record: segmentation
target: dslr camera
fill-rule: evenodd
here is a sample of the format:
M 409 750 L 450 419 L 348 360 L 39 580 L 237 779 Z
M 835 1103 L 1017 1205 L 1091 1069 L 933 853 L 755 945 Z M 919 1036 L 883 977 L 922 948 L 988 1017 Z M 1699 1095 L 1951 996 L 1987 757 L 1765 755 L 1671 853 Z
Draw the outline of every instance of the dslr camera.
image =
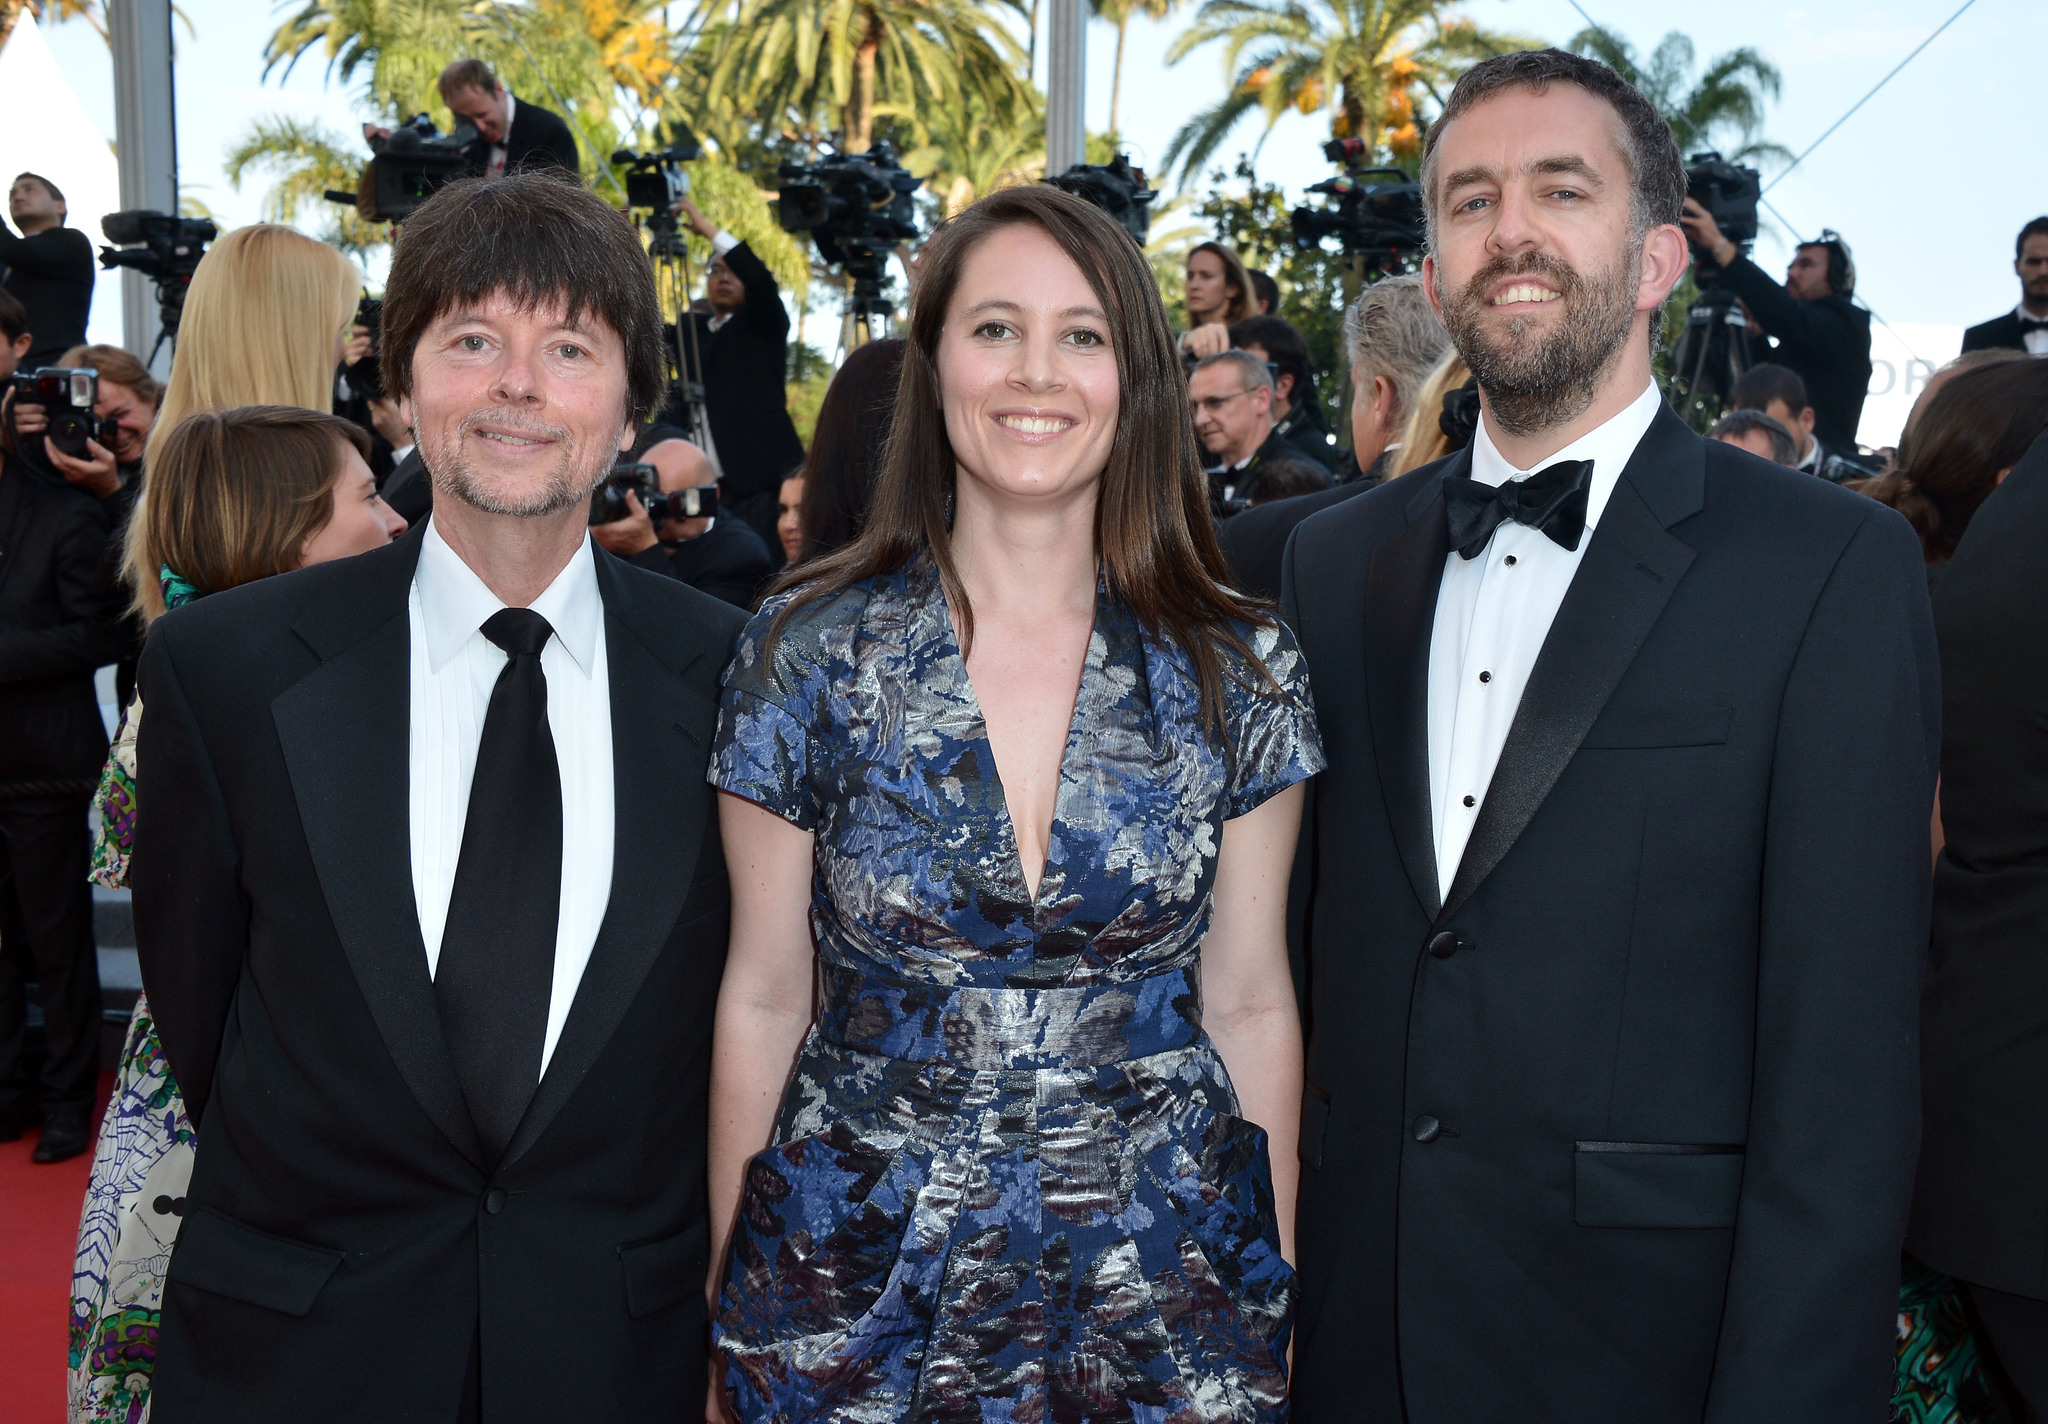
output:
M 218 236 L 217 226 L 209 219 L 181 217 L 153 210 L 126 210 L 101 217 L 102 232 L 116 245 L 101 247 L 99 261 L 104 269 L 126 268 L 137 271 L 153 280 L 160 307 L 161 324 L 167 332 L 176 332 L 187 288 L 208 244 Z
M 48 423 L 44 434 L 49 446 L 73 458 L 82 459 L 87 456 L 87 441 L 96 439 L 104 448 L 113 449 L 118 423 L 112 418 L 100 418 L 94 412 L 97 396 L 97 371 L 91 368 L 45 367 L 29 371 L 16 371 L 10 379 L 16 405 L 33 403 L 45 409 Z
M 1717 152 L 1709 151 L 1690 156 L 1685 171 L 1688 197 L 1703 206 L 1723 235 L 1745 253 L 1759 233 L 1758 212 L 1761 199 L 1760 175 L 1757 169 L 1727 161 Z M 1705 287 L 1720 270 L 1711 255 L 1692 245 L 1697 283 Z
M 356 193 L 326 192 L 328 200 L 355 206 L 365 219 L 397 223 L 406 220 L 435 190 L 471 170 L 472 163 L 465 151 L 477 140 L 476 130 L 466 123 L 444 136 L 423 112 L 395 128 L 388 137 L 368 140 L 374 156 L 365 170 Z
M 888 248 L 917 237 L 913 196 L 922 182 L 902 167 L 886 143 L 878 143 L 864 154 L 834 155 L 809 165 L 786 161 L 779 165 L 778 221 L 786 231 L 810 233 L 822 258 L 858 279 L 879 280 Z
M 588 523 L 592 525 L 611 523 L 627 518 L 631 512 L 626 497 L 635 496 L 657 529 L 664 521 L 714 517 L 719 512 L 718 491 L 716 484 L 691 487 L 663 494 L 659 487 L 659 472 L 653 464 L 620 461 L 592 495 Z
M 1157 198 L 1157 191 L 1148 186 L 1144 171 L 1132 167 L 1126 154 L 1118 153 L 1112 163 L 1105 165 L 1076 164 L 1060 175 L 1044 178 L 1044 182 L 1088 201 L 1104 211 L 1127 229 L 1142 248 L 1148 236 L 1150 220 L 1149 206 Z
M 1427 234 L 1421 186 L 1399 168 L 1365 166 L 1370 151 L 1360 138 L 1340 138 L 1323 145 L 1324 157 L 1344 165 L 1344 175 L 1313 185 L 1307 191 L 1330 199 L 1321 207 L 1300 206 L 1292 212 L 1292 238 L 1297 249 L 1307 251 L 1319 248 L 1326 237 L 1337 237 L 1344 255 L 1365 257 L 1371 267 L 1383 270 L 1398 266 L 1426 246 Z

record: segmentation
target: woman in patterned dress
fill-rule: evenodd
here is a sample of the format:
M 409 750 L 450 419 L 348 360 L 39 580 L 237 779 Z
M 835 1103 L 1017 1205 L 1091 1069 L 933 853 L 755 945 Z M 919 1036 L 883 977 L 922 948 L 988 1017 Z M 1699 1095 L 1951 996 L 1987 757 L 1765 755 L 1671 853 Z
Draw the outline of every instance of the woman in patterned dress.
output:
M 158 447 L 149 476 L 153 493 L 134 540 L 156 567 L 166 612 L 209 592 L 381 546 L 406 526 L 378 497 L 365 458 L 371 450 L 366 432 L 331 415 L 286 407 L 249 407 L 187 418 Z M 160 1045 L 145 994 L 134 1006 L 110 1103 L 101 1127 L 80 1223 L 70 1317 L 68 1387 L 70 1424 L 104 1421 L 134 1424 L 146 1419 L 164 1275 L 177 1237 L 182 1194 L 191 1172 L 194 1132 Z M 136 814 L 135 741 L 142 709 L 138 695 L 126 711 L 95 799 L 101 820 L 91 876 L 101 886 L 125 887 Z
M 1304 780 L 1323 766 L 1299 652 L 1271 615 L 1225 585 L 1168 319 L 1138 245 L 1099 209 L 1036 185 L 991 195 L 948 224 L 926 248 L 889 448 L 868 525 L 854 543 L 795 572 L 744 633 L 727 681 L 712 766 L 735 905 L 714 1046 L 710 1167 L 714 1232 L 712 1417 L 767 1421 L 1277 1421 L 1285 1418 L 1301 1046 L 1282 921 Z

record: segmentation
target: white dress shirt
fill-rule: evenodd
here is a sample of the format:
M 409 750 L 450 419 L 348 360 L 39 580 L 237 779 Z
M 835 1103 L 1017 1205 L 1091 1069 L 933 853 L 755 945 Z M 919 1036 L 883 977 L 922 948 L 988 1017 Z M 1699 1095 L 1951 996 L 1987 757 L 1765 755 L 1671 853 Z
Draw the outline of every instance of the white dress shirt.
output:
M 506 97 L 505 125 L 503 138 L 491 146 L 487 160 L 486 177 L 492 179 L 504 176 L 508 154 L 509 132 L 516 109 L 516 100 L 508 90 Z
M 1591 460 L 1585 533 L 1576 550 L 1566 550 L 1538 528 L 1503 520 L 1483 553 L 1471 561 L 1449 552 L 1435 612 L 1429 659 L 1428 740 L 1434 839 L 1441 897 L 1446 900 L 1521 698 L 1551 626 L 1622 471 L 1664 403 L 1653 382 L 1631 405 L 1592 431 L 1540 462 L 1538 469 L 1563 461 Z M 1494 487 L 1535 472 L 1515 469 L 1493 444 L 1483 417 L 1472 442 L 1471 478 Z
M 505 606 L 444 540 L 430 517 L 408 602 L 410 636 L 409 817 L 413 886 L 430 977 L 436 972 L 461 846 L 479 744 L 491 693 L 508 656 L 480 632 L 482 624 Z M 604 612 L 588 536 L 582 548 L 531 606 L 555 631 L 540 658 L 548 689 L 548 718 L 561 780 L 563 857 L 553 979 L 541 1066 L 543 1075 L 560 1036 L 608 904 L 614 856 L 614 779 Z
M 2023 330 L 2022 343 L 2025 350 L 2030 354 L 2036 356 L 2048 356 L 2048 328 L 2035 327 Z M 2040 319 L 2027 309 L 2023 303 L 2015 308 L 2014 315 L 2024 321 L 2036 321 Z

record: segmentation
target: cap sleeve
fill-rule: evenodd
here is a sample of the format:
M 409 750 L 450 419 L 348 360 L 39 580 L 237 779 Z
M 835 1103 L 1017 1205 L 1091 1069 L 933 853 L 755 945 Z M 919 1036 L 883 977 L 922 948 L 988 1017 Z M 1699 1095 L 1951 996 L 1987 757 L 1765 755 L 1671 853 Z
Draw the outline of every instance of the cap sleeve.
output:
M 1305 663 L 1293 636 L 1283 623 L 1271 627 L 1243 629 L 1246 641 L 1274 685 L 1268 685 L 1255 668 L 1245 668 L 1226 680 L 1227 732 L 1231 757 L 1224 812 L 1225 820 L 1244 815 L 1283 790 L 1318 773 L 1326 766 L 1314 713 Z
M 718 723 L 707 775 L 714 786 L 768 809 L 805 831 L 817 828 L 818 806 L 811 779 L 817 716 L 823 704 L 826 678 L 820 663 L 805 656 L 801 629 L 788 623 L 771 656 L 764 656 L 772 625 L 789 598 L 772 599 L 753 616 L 741 634 L 735 655 L 724 676 Z

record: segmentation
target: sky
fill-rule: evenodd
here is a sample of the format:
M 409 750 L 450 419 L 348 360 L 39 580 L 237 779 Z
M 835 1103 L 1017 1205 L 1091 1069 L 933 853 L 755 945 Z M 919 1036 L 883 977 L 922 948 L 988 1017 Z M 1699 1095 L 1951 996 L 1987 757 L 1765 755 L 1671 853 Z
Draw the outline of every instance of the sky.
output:
M 2013 236 L 2026 220 L 2048 209 L 2048 174 L 2039 157 L 2038 0 L 1979 0 L 1767 197 L 1802 236 L 1832 226 L 1852 244 L 1859 270 L 1858 294 L 1894 329 L 1971 325 L 2011 308 L 2019 293 L 2011 268 Z M 1690 34 L 1702 59 L 1747 44 L 1783 71 L 1784 96 L 1767 110 L 1766 135 L 1798 153 L 1953 12 L 1961 0 L 1860 0 L 1856 5 L 1786 5 L 1783 0 L 1719 0 L 1709 7 L 1622 0 L 1578 0 L 1594 18 L 1615 27 L 1644 54 L 1671 28 Z M 182 185 L 228 226 L 259 220 L 264 184 L 258 179 L 237 192 L 222 173 L 222 157 L 258 117 L 285 113 L 351 131 L 361 117 L 350 94 L 325 82 L 325 57 L 311 54 L 289 78 L 263 79 L 263 43 L 300 0 L 184 0 L 196 33 L 178 27 L 177 101 Z M 1164 53 L 1194 12 L 1186 3 L 1168 22 L 1132 21 L 1127 49 L 1122 114 L 1134 162 L 1155 169 L 1180 122 L 1225 92 L 1220 50 L 1200 50 L 1169 67 Z M 99 36 L 77 21 L 47 27 L 49 45 L 87 110 L 110 138 L 114 127 L 110 58 Z M 1320 154 L 1328 117 L 1288 114 L 1265 139 L 1258 167 L 1293 193 L 1333 173 Z M 1463 12 L 1485 27 L 1563 43 L 1584 24 L 1570 0 L 1469 0 Z M 1088 124 L 1106 126 L 1115 32 L 1106 22 L 1092 23 L 1088 57 Z M 1220 149 L 1223 167 L 1260 142 L 1262 122 L 1254 115 Z M 1784 228 L 1762 235 L 1755 255 L 1768 269 L 1781 270 L 1790 253 Z M 1913 349 L 1927 340 L 1907 333 L 1907 349 L 1937 361 L 1953 351 Z

